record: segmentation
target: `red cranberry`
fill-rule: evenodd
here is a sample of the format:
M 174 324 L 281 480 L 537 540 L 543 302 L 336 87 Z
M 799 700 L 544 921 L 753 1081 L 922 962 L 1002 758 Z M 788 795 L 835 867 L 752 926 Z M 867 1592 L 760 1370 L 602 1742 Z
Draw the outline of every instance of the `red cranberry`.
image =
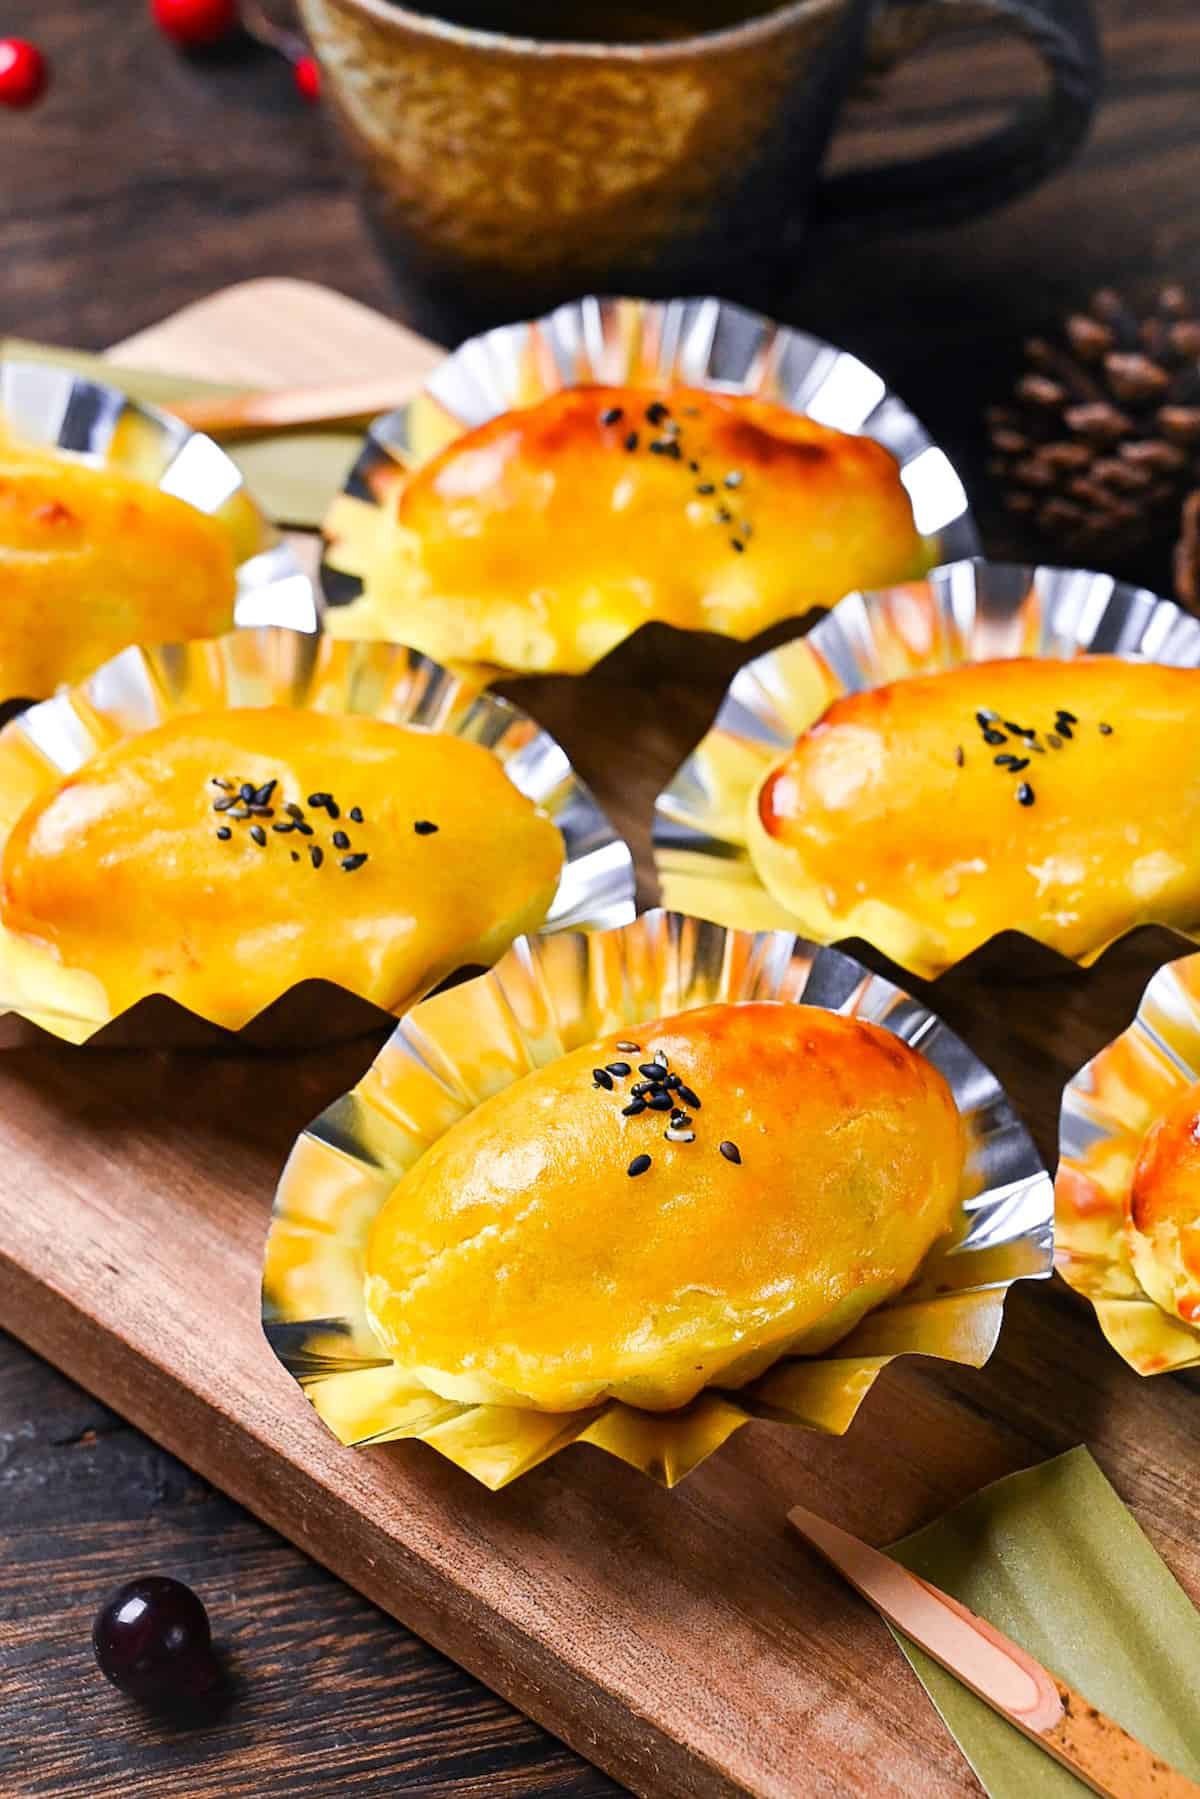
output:
M 232 34 L 240 20 L 237 0 L 150 0 L 152 16 L 163 33 L 180 45 L 189 48 L 202 48 L 217 44 Z
M 42 53 L 36 46 L 26 40 L 13 37 L 0 37 L 0 104 L 16 109 L 34 106 L 45 90 L 49 76 L 48 66 Z
M 309 53 L 298 57 L 293 67 L 293 77 L 296 88 L 305 100 L 314 103 L 320 99 L 321 91 L 321 75 L 319 66 L 315 58 Z

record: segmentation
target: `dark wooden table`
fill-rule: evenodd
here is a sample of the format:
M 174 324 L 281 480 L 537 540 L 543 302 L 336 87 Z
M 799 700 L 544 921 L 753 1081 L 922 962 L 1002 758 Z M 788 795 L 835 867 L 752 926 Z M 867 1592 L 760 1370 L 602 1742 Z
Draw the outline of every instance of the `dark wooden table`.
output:
M 601 1795 L 613 1786 L 9 1339 L 0 1342 L 0 1790 L 6 1795 L 254 1795 Z M 0 28 L 36 37 L 56 63 L 53 97 L 28 117 L 0 115 L 0 330 L 98 348 L 227 282 L 267 272 L 312 277 L 386 309 L 389 284 L 366 239 L 323 118 L 295 98 L 282 65 L 254 50 L 194 62 L 173 56 L 136 7 L 86 0 L 8 0 Z M 788 316 L 864 354 L 907 396 L 970 476 L 994 553 L 1018 549 L 984 474 L 979 412 L 1011 379 L 1021 338 L 1105 282 L 1143 298 L 1168 277 L 1200 286 L 1200 20 L 1193 0 L 1099 0 L 1110 63 L 1109 94 L 1086 154 L 1039 194 L 957 232 L 814 246 Z M 108 1691 L 94 1671 L 87 1636 L 92 1609 L 108 1588 L 147 1568 L 177 1573 L 204 1593 L 239 1675 L 229 1710 L 188 1731 L 151 1722 Z M 838 159 L 905 151 L 968 134 L 1030 80 L 1026 58 L 987 42 L 929 54 L 893 79 L 883 102 L 856 107 Z M 976 1429 L 979 1480 L 1078 1439 L 1078 1421 L 1043 1416 L 1028 1399 L 1054 1386 L 1027 1368 L 1022 1346 L 1038 1306 L 1052 1310 L 1060 1337 L 1091 1353 L 1091 1320 L 1058 1287 L 1018 1298 L 986 1392 L 959 1374 L 944 1377 Z M 1088 1405 L 1088 1437 L 1173 1564 L 1183 1572 L 1178 1500 L 1153 1468 L 1139 1473 L 1136 1436 L 1112 1396 L 1123 1371 L 1106 1357 Z M 1059 983 L 1073 1038 L 1094 1048 L 1125 1021 L 1154 956 L 1146 947 L 1119 952 L 1100 1008 L 1078 983 Z M 1014 1040 L 990 1058 L 1026 1091 L 1044 1153 L 1052 1158 L 1055 1064 Z M 1196 1452 L 1182 1382 L 1163 1382 L 1144 1401 L 1185 1460 Z M 970 1032 L 984 1017 L 964 992 L 950 1003 L 953 1022 Z M 1154 583 L 1165 565 L 1149 556 L 1134 573 Z

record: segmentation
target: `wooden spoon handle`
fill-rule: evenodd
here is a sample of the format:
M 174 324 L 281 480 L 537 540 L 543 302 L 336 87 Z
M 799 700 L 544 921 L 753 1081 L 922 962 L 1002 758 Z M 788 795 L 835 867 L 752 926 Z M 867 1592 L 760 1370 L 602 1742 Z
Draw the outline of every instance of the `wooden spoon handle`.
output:
M 968 1688 L 1104 1799 L 1200 1799 L 1200 1786 L 1168 1764 L 998 1630 L 948 1594 L 824 1518 L 799 1506 L 789 1512 L 789 1521 L 872 1605 Z

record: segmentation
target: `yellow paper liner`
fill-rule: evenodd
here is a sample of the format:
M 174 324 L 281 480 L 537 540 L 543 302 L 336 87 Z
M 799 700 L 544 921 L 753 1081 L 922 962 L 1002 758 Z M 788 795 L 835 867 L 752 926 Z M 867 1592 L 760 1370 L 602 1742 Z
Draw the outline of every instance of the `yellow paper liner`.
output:
M 394 499 L 413 471 L 464 433 L 506 411 L 530 406 L 571 385 L 598 384 L 653 388 L 681 384 L 768 399 L 845 432 L 870 436 L 894 454 L 924 543 L 919 567 L 977 551 L 978 537 L 961 482 L 945 455 L 879 375 L 845 351 L 714 298 L 660 302 L 589 297 L 563 306 L 537 321 L 495 329 L 466 342 L 433 372 L 410 404 L 374 422 L 342 493 L 334 500 L 324 524 L 326 547 L 320 576 L 328 606 L 327 627 L 341 635 L 400 636 L 421 648 L 421 616 L 399 616 L 392 605 L 376 606 L 363 586 L 394 511 Z M 454 663 L 455 668 L 484 683 L 510 671 L 483 664 Z M 660 622 L 638 628 L 677 638 L 697 635 Z
M 1133 1023 L 1074 1076 L 1064 1091 L 1060 1125 L 1060 1158 L 1055 1184 L 1056 1268 L 1069 1285 L 1092 1303 L 1104 1336 L 1128 1364 L 1143 1376 L 1200 1366 L 1200 1329 L 1164 1310 L 1144 1292 L 1134 1272 L 1125 1232 L 1125 1209 L 1135 1164 L 1147 1130 L 1200 1075 L 1200 955 L 1192 955 L 1162 967 L 1148 983 Z
M 809 632 L 749 662 L 735 675 L 710 730 L 656 800 L 653 844 L 662 897 L 666 905 L 742 929 L 797 929 L 799 922 L 765 887 L 748 847 L 747 818 L 752 798 L 764 776 L 839 696 L 980 661 L 1018 657 L 1067 658 L 1092 652 L 1138 657 L 1176 666 L 1200 667 L 1200 622 L 1167 601 L 1098 573 L 971 561 L 937 568 L 924 580 L 846 597 Z M 902 967 L 923 978 L 934 979 L 953 965 L 931 960 L 921 946 L 922 933 L 891 907 L 878 909 L 862 935 Z M 1092 965 L 1116 938 L 1104 935 L 1076 959 L 1082 967 Z M 1040 954 L 1062 965 L 1071 960 L 1053 946 L 1040 945 Z M 1129 929 L 1157 920 L 1137 917 Z M 1035 940 L 1014 931 L 1028 947 Z
M 634 917 L 633 858 L 574 771 L 561 747 L 525 713 L 457 678 L 415 651 L 389 643 L 343 643 L 279 627 L 265 627 L 192 642 L 125 650 L 79 685 L 27 710 L 0 730 L 0 853 L 25 807 L 106 746 L 188 712 L 279 705 L 330 713 L 362 714 L 463 737 L 491 749 L 519 790 L 542 807 L 564 836 L 564 866 L 545 924 L 550 931 L 608 926 Z M 49 949 L 0 926 L 0 1019 L 12 1014 L 72 1044 L 86 1041 L 115 1021 L 106 994 L 95 976 L 63 966 Z M 277 1013 L 280 1041 L 291 1047 L 361 1029 L 365 1001 L 329 983 L 303 983 L 322 992 L 300 1017 L 281 992 L 259 1018 Z M 171 1017 L 194 1024 L 198 1016 L 159 995 L 147 994 L 121 1018 L 154 1006 L 139 1040 L 193 1043 L 195 1031 L 176 1032 Z M 433 975 L 415 992 L 396 995 L 390 1010 L 396 1016 L 430 989 Z M 207 1024 L 233 1030 L 255 1026 L 252 1016 L 207 1018 Z M 375 1022 L 388 1014 L 372 1007 Z
M 418 1437 L 489 1487 L 500 1487 L 573 1442 L 591 1443 L 671 1487 L 751 1418 L 768 1418 L 836 1434 L 844 1433 L 883 1368 L 897 1355 L 918 1352 L 979 1367 L 989 1356 L 999 1333 L 1006 1290 L 1018 1278 L 1047 1276 L 1051 1262 L 1052 1183 L 997 1080 L 933 1013 L 852 958 L 783 933 L 750 934 L 655 910 L 619 930 L 519 940 L 490 973 L 426 1000 L 403 1021 L 359 1084 L 325 1111 L 295 1143 L 278 1188 L 264 1266 L 262 1320 L 270 1343 L 335 1435 L 349 1445 Z M 931 1252 L 908 1289 L 870 1314 L 826 1356 L 783 1358 L 743 1390 L 707 1390 L 676 1413 L 647 1413 L 613 1401 L 588 1412 L 556 1414 L 451 1402 L 431 1393 L 390 1359 L 371 1330 L 363 1303 L 365 1245 L 372 1221 L 401 1176 L 437 1138 L 491 1094 L 600 1035 L 720 1000 L 749 999 L 814 1005 L 873 1021 L 917 1047 L 947 1078 L 966 1122 L 970 1144 L 958 1228 Z

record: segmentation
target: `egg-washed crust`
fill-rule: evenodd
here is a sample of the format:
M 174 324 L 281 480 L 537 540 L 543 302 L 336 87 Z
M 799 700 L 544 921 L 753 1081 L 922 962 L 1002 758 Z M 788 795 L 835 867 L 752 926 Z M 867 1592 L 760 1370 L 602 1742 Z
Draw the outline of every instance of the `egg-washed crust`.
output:
M 0 912 L 4 925 L 100 981 L 114 1015 L 153 993 L 163 993 L 215 1023 L 237 1030 L 291 987 L 309 978 L 331 981 L 391 1011 L 399 1008 L 461 966 L 494 962 L 516 935 L 539 927 L 556 891 L 564 854 L 560 831 L 511 781 L 491 751 L 461 738 L 359 715 L 268 707 L 182 715 L 108 747 L 26 807 L 3 848 Z M 242 799 L 243 782 L 258 798 Z
M 1147 1133 L 1134 1170 L 1126 1204 L 1126 1229 L 1131 1258 L 1140 1285 L 1159 1306 L 1193 1326 L 1200 1325 L 1200 1087 L 1199 1083 L 1186 1088 Z
M 920 572 L 926 559 L 894 456 L 870 437 L 848 435 L 765 399 L 702 390 L 587 386 L 565 389 L 524 410 L 508 412 L 459 437 L 408 476 L 388 498 L 363 569 L 364 593 L 349 606 L 331 608 L 327 628 L 341 636 L 393 635 L 446 662 L 465 661 L 531 671 L 584 672 L 647 621 L 747 639 L 776 622 L 839 599 L 847 590 L 907 579 Z
M 837 700 L 765 777 L 751 798 L 746 824 L 750 854 L 763 884 L 806 933 L 826 942 L 862 936 L 919 974 L 935 975 L 1007 928 L 1021 931 L 1086 964 L 1127 930 L 1150 920 L 1191 932 L 1200 922 L 1200 671 L 1090 655 L 1069 660 L 1025 659 L 975 663 L 851 694 Z
M 235 553 L 226 526 L 179 498 L 122 473 L 41 452 L 24 452 L 0 441 L 0 698 L 47 698 L 60 684 L 80 681 L 111 656 L 134 643 L 182 640 L 219 634 L 232 626 L 236 593 Z
M 375 1222 L 368 1247 L 365 1298 L 373 1327 L 399 1365 L 435 1392 L 459 1401 L 569 1412 L 614 1399 L 657 1412 L 683 1405 L 705 1386 L 741 1387 L 785 1353 L 820 1353 L 850 1331 L 863 1315 L 904 1287 L 958 1208 L 966 1135 L 949 1088 L 934 1067 L 890 1032 L 863 1021 L 789 1003 L 714 1004 L 614 1034 L 539 1069 L 484 1102 L 439 1139 L 401 1180 Z M 670 1097 L 691 1122 L 673 1128 L 671 1110 L 628 1111 L 651 1063 L 660 1055 L 681 1083 Z

